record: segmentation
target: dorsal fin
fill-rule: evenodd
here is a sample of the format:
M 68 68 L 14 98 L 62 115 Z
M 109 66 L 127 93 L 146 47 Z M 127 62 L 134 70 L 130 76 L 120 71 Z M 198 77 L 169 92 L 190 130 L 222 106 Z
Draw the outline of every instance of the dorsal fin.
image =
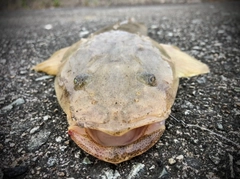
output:
M 99 30 L 94 33 L 94 35 L 95 35 L 109 31 L 114 30 L 119 30 L 128 32 L 136 34 L 139 34 L 147 36 L 147 28 L 144 24 L 136 22 L 134 18 L 128 18 L 130 19 L 111 25 L 106 27 Z

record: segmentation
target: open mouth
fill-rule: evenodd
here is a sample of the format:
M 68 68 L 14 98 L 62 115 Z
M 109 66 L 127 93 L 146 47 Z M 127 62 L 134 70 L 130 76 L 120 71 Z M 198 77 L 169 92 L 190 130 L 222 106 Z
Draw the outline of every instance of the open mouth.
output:
M 110 135 L 101 131 L 97 130 L 90 129 L 86 129 L 87 134 L 97 143 L 103 146 L 122 146 L 127 145 L 135 141 L 141 137 L 143 135 L 147 128 L 147 126 L 142 126 L 144 127 L 141 127 L 131 130 L 128 132 L 120 136 L 116 136 Z
M 165 129 L 165 121 L 162 121 L 151 124 L 137 128 L 131 130 L 120 136 L 113 136 L 98 130 L 82 128 L 78 126 L 69 126 L 68 132 L 74 142 L 81 148 L 88 153 L 100 159 L 114 164 L 119 163 L 141 154 L 145 152 L 157 142 L 163 133 Z

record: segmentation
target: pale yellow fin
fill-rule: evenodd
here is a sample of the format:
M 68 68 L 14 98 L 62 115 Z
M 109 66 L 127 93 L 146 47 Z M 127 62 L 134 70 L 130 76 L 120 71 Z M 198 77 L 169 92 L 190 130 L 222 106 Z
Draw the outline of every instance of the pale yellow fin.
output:
M 60 68 L 63 63 L 67 60 L 70 55 L 74 53 L 79 47 L 81 43 L 85 41 L 85 39 L 81 39 L 81 40 L 68 47 L 64 48 L 61 49 L 55 52 L 50 58 L 46 60 L 41 63 L 37 64 L 36 66 L 32 67 L 33 70 L 41 72 L 44 72 L 50 75 L 57 75 L 57 74 L 61 68 Z
M 171 58 L 171 59 L 174 64 L 176 72 L 176 75 L 179 77 L 189 77 L 201 74 L 208 73 L 209 71 L 209 67 L 205 64 L 192 57 L 186 53 L 181 51 L 177 47 L 170 45 L 160 44 L 167 53 Z
M 64 55 L 69 48 L 70 47 L 66 47 L 66 48 L 61 49 L 55 52 L 50 58 L 46 60 L 41 63 L 37 64 L 36 66 L 32 67 L 33 70 L 38 71 L 44 72 L 50 75 L 56 75 L 58 73 L 59 67 L 60 67 L 62 63 L 62 59 Z

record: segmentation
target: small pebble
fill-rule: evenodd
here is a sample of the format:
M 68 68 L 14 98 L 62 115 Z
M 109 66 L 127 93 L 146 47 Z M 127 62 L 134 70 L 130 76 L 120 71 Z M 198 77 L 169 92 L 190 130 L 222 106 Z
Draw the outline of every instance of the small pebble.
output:
M 36 167 L 36 170 L 39 171 L 41 170 L 41 167 Z
M 28 150 L 35 150 L 37 149 L 45 143 L 48 139 L 51 133 L 51 131 L 45 130 L 40 130 L 39 132 L 34 134 L 35 135 L 32 135 L 30 140 L 28 144 Z
M 168 162 L 171 166 L 172 165 L 176 163 L 176 160 L 172 158 L 170 158 L 169 160 L 168 158 Z
M 25 132 L 21 134 L 21 138 L 25 137 L 25 136 L 29 134 Z
M 25 103 L 25 100 L 23 98 L 19 98 L 13 102 L 12 105 L 16 105 L 17 106 Z
M 201 77 L 197 79 L 197 81 L 199 84 L 203 84 L 206 83 L 206 78 L 205 77 Z
M 27 74 L 29 72 L 25 70 L 21 70 L 20 73 L 22 75 Z
M 62 137 L 60 136 L 58 137 L 56 137 L 55 141 L 56 139 L 56 142 L 60 143 L 62 141 Z
M 5 139 L 4 143 L 7 143 L 11 141 L 11 139 L 7 139 L 9 138 Z
M 81 154 L 81 151 L 77 151 L 79 152 L 76 152 L 74 156 L 75 158 L 79 158 Z
M 79 37 L 82 37 L 80 38 L 87 36 L 89 33 L 89 31 L 83 31 L 79 33 Z
M 68 140 L 64 142 L 65 145 L 69 145 L 69 140 Z
M 191 114 L 191 111 L 189 110 L 185 110 L 184 114 L 187 115 Z
M 31 161 L 36 162 L 38 158 L 38 156 L 34 157 L 31 159 Z
M 10 111 L 13 107 L 13 105 L 9 104 L 11 105 L 8 105 L 2 108 L 1 110 L 5 112 Z
M 239 92 L 240 92 L 240 87 L 234 87 L 234 91 Z
M 92 162 L 88 159 L 90 158 L 86 157 L 83 159 L 83 164 L 89 165 L 87 164 L 92 164 Z
M 177 160 L 182 161 L 184 157 L 183 155 L 180 155 L 176 157 Z
M 155 159 L 157 157 L 159 157 L 159 155 L 156 151 L 154 154 Z
M 53 78 L 54 77 L 50 75 L 46 75 L 35 79 L 35 81 L 40 81 Z
M 170 37 L 174 36 L 173 35 L 172 31 L 171 33 L 170 31 L 167 35 Z
M 57 172 L 57 175 L 61 177 L 65 176 L 65 173 L 63 172 Z
M 68 147 L 66 146 L 61 146 L 59 147 L 61 151 L 66 151 L 64 150 Z
M 198 139 L 194 139 L 193 141 L 196 145 L 197 144 L 199 140 Z
M 161 178 L 159 179 L 164 178 L 166 177 L 167 178 L 166 176 L 168 176 L 168 173 L 166 168 L 164 166 L 158 178 Z
M 130 178 L 135 178 L 136 176 L 139 172 L 141 170 L 145 167 L 145 165 L 141 163 L 140 163 L 133 165 L 133 166 L 127 178 L 132 179 Z
M 57 162 L 56 158 L 52 157 L 50 157 L 47 162 L 47 165 L 50 167 L 54 166 Z
M 197 50 L 200 51 L 201 49 L 201 47 L 197 46 L 192 47 L 193 50 Z
M 41 127 L 37 126 L 35 127 L 30 130 L 30 134 L 32 134 L 39 130 L 39 128 Z
M 217 128 L 220 130 L 224 130 L 223 125 L 221 123 L 217 123 Z
M 49 119 L 49 118 L 48 114 L 47 116 L 44 116 L 43 119 L 45 121 Z
M 8 146 L 13 147 L 15 146 L 15 143 L 9 143 L 11 144 Z
M 148 169 L 151 170 L 152 170 L 156 168 L 155 165 L 153 165 Z
M 46 24 L 44 27 L 44 29 L 49 30 L 53 28 L 52 24 Z
M 22 154 L 25 154 L 27 152 L 25 151 L 21 151 Z
M 151 29 L 156 29 L 160 26 L 157 25 L 151 25 Z
M 10 111 L 13 107 L 13 106 L 17 106 L 25 103 L 24 99 L 23 98 L 19 98 L 10 104 L 2 108 L 1 110 L 4 112 Z
M 105 168 L 102 170 L 102 174 L 99 175 L 99 178 L 104 179 L 117 179 L 121 177 L 121 176 L 117 170 L 114 171 L 114 170 L 107 168 Z

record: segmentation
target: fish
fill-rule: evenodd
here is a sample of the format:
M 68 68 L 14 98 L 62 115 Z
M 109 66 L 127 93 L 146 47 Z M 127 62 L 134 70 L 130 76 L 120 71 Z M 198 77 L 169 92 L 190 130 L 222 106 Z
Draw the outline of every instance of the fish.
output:
M 171 112 L 171 108 L 174 102 L 179 84 L 179 78 L 186 77 L 190 77 L 210 72 L 208 65 L 197 60 L 173 45 L 163 44 L 157 42 L 147 36 L 147 27 L 143 24 L 131 19 L 125 21 L 108 26 L 90 35 L 89 37 L 81 39 L 72 45 L 59 50 L 53 54 L 50 58 L 34 66 L 33 70 L 56 76 L 54 83 L 56 95 L 59 103 L 64 112 L 66 113 L 69 126 L 68 133 L 72 140 L 84 151 L 99 159 L 110 163 L 117 164 L 128 160 L 145 152 L 159 141 L 165 130 L 165 122 Z

